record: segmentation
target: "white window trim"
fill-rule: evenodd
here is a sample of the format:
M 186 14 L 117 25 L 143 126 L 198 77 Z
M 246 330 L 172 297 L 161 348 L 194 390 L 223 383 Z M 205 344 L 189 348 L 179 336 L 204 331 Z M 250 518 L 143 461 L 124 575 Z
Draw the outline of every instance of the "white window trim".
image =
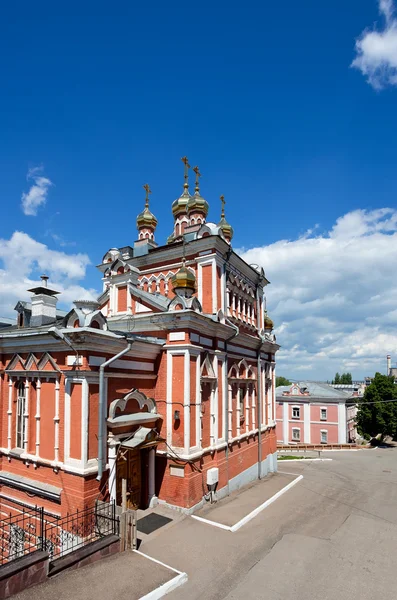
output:
M 320 407 L 320 421 L 327 421 L 327 407 Z M 325 411 L 325 418 L 322 417 L 321 414 L 322 416 L 322 411 Z
M 292 405 L 292 407 L 291 418 L 295 420 L 300 420 L 301 407 L 297 405 Z M 299 413 L 299 415 L 298 416 L 294 416 L 294 409 L 298 409 Z
M 293 427 L 292 430 L 292 441 L 300 441 L 301 439 L 301 429 L 297 427 Z M 295 438 L 293 433 L 297 431 L 299 434 L 299 438 Z
M 328 442 L 328 430 L 323 429 L 321 430 L 320 431 L 320 443 L 322 443 L 327 444 Z M 327 437 L 326 441 L 323 441 L 322 438 L 322 434 L 325 433 L 326 435 L 326 439 Z

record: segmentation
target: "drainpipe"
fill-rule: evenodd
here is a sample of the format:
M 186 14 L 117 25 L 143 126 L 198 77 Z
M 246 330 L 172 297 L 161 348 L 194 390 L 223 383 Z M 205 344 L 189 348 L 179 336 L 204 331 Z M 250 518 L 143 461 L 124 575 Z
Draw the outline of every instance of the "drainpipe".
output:
M 104 469 L 104 463 L 106 454 L 105 450 L 106 440 L 105 429 L 107 404 L 105 400 L 105 392 L 104 385 L 105 381 L 104 372 L 105 368 L 131 350 L 133 342 L 129 340 L 128 346 L 116 355 L 111 358 L 100 365 L 99 372 L 99 408 L 98 431 L 98 471 L 97 480 L 101 481 Z

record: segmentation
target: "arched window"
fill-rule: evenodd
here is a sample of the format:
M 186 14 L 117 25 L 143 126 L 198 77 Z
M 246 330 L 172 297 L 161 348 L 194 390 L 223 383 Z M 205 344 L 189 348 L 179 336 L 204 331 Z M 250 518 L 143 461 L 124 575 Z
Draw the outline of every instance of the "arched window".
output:
M 24 383 L 20 383 L 17 389 L 18 393 L 17 400 L 17 412 L 16 435 L 16 447 L 24 449 L 25 431 L 25 421 L 26 397 L 26 389 Z

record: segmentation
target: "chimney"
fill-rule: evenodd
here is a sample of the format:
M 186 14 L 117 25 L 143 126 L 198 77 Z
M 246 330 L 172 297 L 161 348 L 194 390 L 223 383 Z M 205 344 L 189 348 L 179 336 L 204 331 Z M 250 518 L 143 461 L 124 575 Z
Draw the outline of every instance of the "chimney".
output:
M 387 375 L 390 376 L 391 372 L 391 355 L 387 355 Z
M 60 293 L 48 287 L 48 276 L 41 275 L 42 285 L 28 290 L 32 295 L 31 299 L 32 309 L 30 323 L 30 327 L 38 327 L 49 324 L 55 323 L 56 319 L 56 306 L 58 299 L 56 296 Z

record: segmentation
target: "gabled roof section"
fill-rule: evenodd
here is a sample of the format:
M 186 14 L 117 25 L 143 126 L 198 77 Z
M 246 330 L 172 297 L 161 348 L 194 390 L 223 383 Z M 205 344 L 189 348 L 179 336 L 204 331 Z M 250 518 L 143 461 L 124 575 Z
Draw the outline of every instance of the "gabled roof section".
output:
M 11 360 L 6 368 L 7 372 L 9 370 L 17 370 L 24 371 L 25 369 L 25 362 L 19 354 L 15 354 Z
M 148 307 L 157 311 L 164 312 L 168 310 L 169 299 L 165 296 L 159 293 L 155 293 L 147 292 L 135 286 L 129 285 L 130 294 Z
M 36 356 L 32 353 L 30 353 L 25 363 L 25 368 L 26 370 L 30 370 L 37 371 L 38 369 L 38 362 L 39 362 Z
M 54 371 L 61 372 L 61 371 L 50 354 L 46 353 L 42 356 L 42 357 L 40 361 L 39 360 L 38 369 L 41 371 Z

